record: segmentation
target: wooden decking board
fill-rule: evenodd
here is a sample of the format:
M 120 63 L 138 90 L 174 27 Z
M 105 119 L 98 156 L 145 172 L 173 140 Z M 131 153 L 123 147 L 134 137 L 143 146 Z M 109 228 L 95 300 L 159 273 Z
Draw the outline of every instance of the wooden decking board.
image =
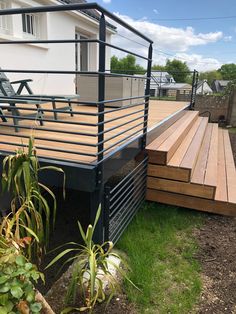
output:
M 156 151 L 161 144 L 181 125 L 186 119 L 189 115 L 189 111 L 186 111 L 186 112 L 183 117 L 182 117 L 179 119 L 165 131 L 153 141 L 146 147 L 146 150 L 151 151 Z
M 179 181 L 188 182 L 189 182 L 190 178 L 190 171 L 187 169 L 182 169 L 177 167 L 173 167 L 158 165 L 148 163 L 148 176 L 170 179 Z
M 152 189 L 176 193 L 184 195 L 189 195 L 204 198 L 210 199 L 214 199 L 215 190 L 213 187 L 209 187 L 201 185 L 183 182 L 171 180 L 164 179 L 160 178 L 148 177 L 147 182 L 147 188 Z
M 147 200 L 177 206 L 184 207 L 192 209 L 220 214 L 232 216 L 236 216 L 236 203 L 229 203 L 212 200 L 190 196 L 184 196 L 180 194 L 173 193 L 160 191 L 151 189 L 147 189 L 146 198 Z
M 66 161 L 91 163 L 96 159 L 93 157 L 89 157 L 76 154 L 58 152 L 54 150 L 55 148 L 62 149 L 72 149 L 76 152 L 89 153 L 96 153 L 96 148 L 92 147 L 79 145 L 71 143 L 66 145 L 63 141 L 79 142 L 93 144 L 97 144 L 97 137 L 91 137 L 80 135 L 66 133 L 66 130 L 73 132 L 83 132 L 96 134 L 98 130 L 97 126 L 84 126 L 76 124 L 66 124 L 66 122 L 73 122 L 78 123 L 82 122 L 95 123 L 99 122 L 97 116 L 75 115 L 72 118 L 69 113 L 58 113 L 58 118 L 62 122 L 54 122 L 53 112 L 45 112 L 44 118 L 53 120 L 51 122 L 45 121 L 44 126 L 39 126 L 38 122 L 34 121 L 24 120 L 19 121 L 19 125 L 29 127 L 29 129 L 19 129 L 18 135 L 29 136 L 33 133 L 37 137 L 41 137 L 40 141 L 36 140 L 36 144 L 46 147 L 52 148 L 51 151 L 40 149 L 38 151 L 39 156 L 54 159 L 61 159 Z M 109 150 L 111 151 L 119 146 L 124 144 L 126 140 L 122 142 L 116 143 L 129 135 L 133 137 L 141 133 L 142 125 L 135 127 L 135 125 L 143 121 L 141 117 L 142 113 L 140 112 L 105 124 L 104 129 L 106 130 L 110 128 L 120 126 L 107 133 L 104 134 L 104 139 L 112 138 L 104 144 L 105 148 L 109 145 L 115 145 Z M 150 101 L 148 128 L 152 128 L 164 119 L 186 107 L 186 102 L 151 101 Z M 13 124 L 10 117 L 7 123 L 0 122 L 1 141 L 7 144 L 0 144 L 0 151 L 14 152 L 22 141 L 22 137 L 14 137 L 15 132 L 13 128 L 6 127 L 6 124 Z M 145 106 L 141 105 L 137 107 L 124 109 L 118 112 L 105 113 L 105 121 L 142 109 Z M 73 110 L 78 112 L 97 113 L 97 107 L 73 104 Z M 51 104 L 42 104 L 43 109 L 52 109 Z M 20 105 L 20 107 L 31 108 L 35 109 L 35 106 L 29 105 Z M 33 112 L 20 110 L 23 115 Z M 52 131 L 54 128 L 65 133 L 57 133 Z M 63 107 L 66 104 L 57 104 L 57 108 Z M 139 118 L 135 121 L 130 123 L 130 119 Z M 120 135 L 119 134 L 126 130 L 130 127 L 130 130 Z M 115 108 L 105 108 L 106 112 Z M 55 140 L 61 140 L 61 143 L 53 141 Z M 11 142 L 16 145 L 6 145 Z M 44 131 L 45 127 L 51 131 Z M 39 130 L 34 129 L 36 124 Z M 8 116 L 11 113 L 5 112 Z M 23 138 L 23 143 L 27 142 Z
M 197 131 L 194 136 L 190 145 L 180 165 L 180 167 L 181 167 L 193 170 L 196 163 L 199 152 L 205 133 L 208 123 L 208 118 L 202 118 L 201 123 Z
M 188 115 L 190 116 L 175 130 L 175 132 L 170 135 L 166 140 L 166 141 L 161 144 L 158 149 L 159 152 L 163 152 L 166 156 L 166 163 L 170 160 L 173 155 L 192 126 L 196 120 L 198 116 L 198 112 L 192 112 L 192 115 Z
M 192 141 L 194 136 L 198 129 L 203 119 L 203 117 L 198 117 L 198 118 L 194 124 L 181 144 L 176 151 L 173 156 L 168 163 L 168 166 L 179 167 Z
M 198 112 L 193 112 L 189 111 L 181 118 L 177 121 L 169 128 L 164 132 L 155 140 L 146 147 L 146 151 L 148 152 L 150 163 L 157 164 L 166 165 L 171 158 L 183 139 L 186 134 L 191 127 L 194 123 L 198 116 Z
M 217 177 L 217 185 L 216 189 L 215 200 L 227 202 L 228 201 L 227 182 L 226 172 L 225 153 L 224 143 L 223 130 L 219 127 L 218 134 L 218 162 L 217 166 L 218 170 Z
M 202 144 L 198 157 L 193 173 L 191 178 L 191 182 L 193 183 L 200 184 L 204 184 L 205 174 L 208 156 L 209 153 L 210 143 L 212 132 L 213 124 L 208 124 L 204 138 Z
M 236 171 L 233 156 L 229 135 L 227 130 L 223 130 L 224 143 L 225 153 L 226 168 L 227 186 L 228 198 L 228 202 L 236 203 Z
M 204 185 L 215 186 L 216 188 L 217 184 L 217 172 L 218 166 L 217 168 L 218 160 L 218 126 L 217 124 L 213 124 L 212 134 L 211 139 L 209 150 L 208 158 L 206 168 L 205 176 L 204 181 Z

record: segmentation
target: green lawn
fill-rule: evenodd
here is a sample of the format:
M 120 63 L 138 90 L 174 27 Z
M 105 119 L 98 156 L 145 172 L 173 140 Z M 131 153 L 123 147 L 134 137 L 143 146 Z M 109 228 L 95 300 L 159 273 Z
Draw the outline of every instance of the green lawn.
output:
M 201 290 L 200 269 L 199 263 L 194 258 L 194 254 L 197 250 L 197 245 L 192 235 L 193 228 L 198 227 L 203 223 L 204 218 L 203 214 L 180 208 L 152 203 L 145 203 L 118 243 L 117 247 L 126 253 L 131 270 L 129 275 L 131 279 L 142 291 L 142 293 L 125 282 L 125 287 L 129 300 L 135 304 L 140 313 L 146 313 L 150 314 L 155 313 L 189 313 L 198 299 Z
M 236 133 L 236 128 L 229 128 L 228 131 L 229 129 L 229 133 Z

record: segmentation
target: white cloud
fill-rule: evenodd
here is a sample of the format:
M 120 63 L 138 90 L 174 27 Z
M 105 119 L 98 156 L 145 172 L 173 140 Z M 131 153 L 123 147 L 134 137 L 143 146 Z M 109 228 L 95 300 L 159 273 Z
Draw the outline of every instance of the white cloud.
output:
M 222 63 L 218 60 L 214 58 L 206 57 L 203 56 L 198 54 L 191 54 L 181 53 L 177 53 L 175 57 L 186 62 L 190 69 L 193 70 L 195 69 L 201 72 L 202 71 L 209 71 L 217 69 L 221 67 Z
M 232 36 L 224 36 L 223 40 L 226 42 L 228 42 L 232 41 Z
M 161 64 L 165 64 L 167 58 L 172 59 L 175 57 L 187 62 L 187 63 L 191 69 L 195 68 L 199 70 L 209 70 L 219 68 L 221 64 L 217 59 L 211 58 L 204 58 L 203 56 L 196 54 L 188 54 L 187 52 L 190 48 L 216 42 L 221 39 L 223 39 L 223 34 L 221 31 L 204 33 L 197 33 L 192 27 L 180 28 L 163 26 L 143 19 L 137 20 L 133 20 L 131 17 L 115 13 L 119 17 L 148 37 L 153 40 L 154 44 L 153 63 Z M 142 45 L 148 46 L 148 43 L 143 40 L 124 28 L 116 24 L 117 28 L 117 35 L 114 35 L 112 39 L 112 43 L 119 46 L 142 55 L 147 55 L 147 48 Z M 113 50 L 111 54 L 115 54 L 120 57 L 125 55 L 117 51 Z M 144 65 L 144 63 L 141 59 L 137 59 L 137 63 Z M 159 51 L 170 53 L 166 55 Z
M 103 0 L 104 3 L 111 3 L 111 0 Z
M 159 11 L 157 9 L 153 9 L 153 11 L 155 14 L 159 14 Z
M 151 22 L 147 20 L 134 20 L 130 17 L 116 13 L 118 16 L 136 29 L 139 30 L 148 37 L 152 39 L 160 49 L 171 50 L 182 52 L 186 51 L 189 47 L 203 45 L 210 43 L 216 42 L 223 37 L 223 33 L 220 31 L 216 32 L 202 33 L 196 33 L 192 27 L 182 28 L 177 28 L 164 26 Z M 124 34 L 128 34 L 130 37 L 130 33 L 126 30 L 118 25 L 117 26 L 118 33 Z

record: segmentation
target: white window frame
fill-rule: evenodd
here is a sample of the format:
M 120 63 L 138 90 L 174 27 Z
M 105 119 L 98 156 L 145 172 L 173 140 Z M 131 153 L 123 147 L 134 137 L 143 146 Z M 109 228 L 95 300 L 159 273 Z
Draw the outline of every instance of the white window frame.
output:
M 5 34 L 9 34 L 13 31 L 12 30 L 11 16 L 7 15 L 3 15 L 1 16 L 0 17 L 0 33 Z M 0 3 L 0 10 L 9 9 L 11 6 L 9 0 L 1 0 Z

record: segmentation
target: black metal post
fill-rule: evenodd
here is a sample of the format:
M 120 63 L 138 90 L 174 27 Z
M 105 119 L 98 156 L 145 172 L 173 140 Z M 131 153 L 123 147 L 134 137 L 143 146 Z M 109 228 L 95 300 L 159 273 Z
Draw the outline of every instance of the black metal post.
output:
M 194 110 L 195 102 L 197 88 L 198 80 L 198 73 L 195 69 L 193 72 L 192 87 L 191 95 L 190 106 L 190 110 Z
M 104 111 L 105 89 L 105 77 L 106 51 L 106 44 L 105 46 L 106 38 L 106 23 L 104 14 L 102 14 L 100 19 L 99 32 L 99 63 L 98 86 L 98 114 L 99 112 L 98 119 L 98 151 L 97 182 L 97 187 L 92 198 L 93 200 L 90 211 L 91 221 L 93 221 L 97 211 L 99 204 L 101 204 L 102 208 L 101 216 L 99 220 L 95 231 L 94 240 L 98 243 L 104 243 L 104 232 L 103 228 L 104 212 L 104 205 L 103 200 L 104 190 L 103 167 L 104 169 L 103 163 L 104 135 Z
M 145 93 L 145 107 L 144 116 L 143 135 L 142 144 L 142 148 L 143 150 L 146 146 L 147 131 L 148 125 L 148 117 L 150 93 L 151 74 L 152 62 L 152 58 L 153 48 L 151 43 L 149 46 L 148 58 L 147 71 L 147 79 Z

